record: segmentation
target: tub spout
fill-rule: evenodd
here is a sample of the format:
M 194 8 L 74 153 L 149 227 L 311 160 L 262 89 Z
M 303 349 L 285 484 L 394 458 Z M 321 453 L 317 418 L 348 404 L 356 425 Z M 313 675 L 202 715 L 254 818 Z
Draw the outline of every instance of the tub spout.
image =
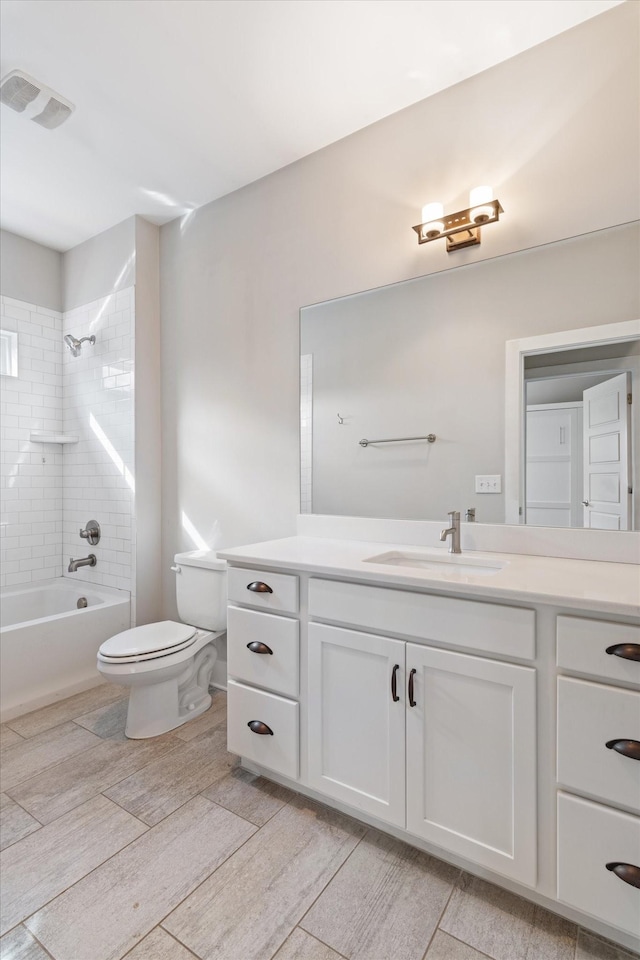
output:
M 77 572 L 78 567 L 89 566 L 94 567 L 97 563 L 96 555 L 90 554 L 88 557 L 79 559 L 70 558 L 68 569 L 69 573 Z

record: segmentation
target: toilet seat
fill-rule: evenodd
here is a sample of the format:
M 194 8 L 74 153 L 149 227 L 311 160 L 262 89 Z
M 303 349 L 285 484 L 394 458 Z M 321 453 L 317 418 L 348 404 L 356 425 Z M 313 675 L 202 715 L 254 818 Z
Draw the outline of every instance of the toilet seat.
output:
M 115 635 L 103 643 L 99 649 L 98 658 L 104 662 L 113 663 L 127 663 L 154 659 L 181 651 L 191 646 L 195 641 L 199 633 L 195 627 L 173 621 L 162 621 L 132 628 Z

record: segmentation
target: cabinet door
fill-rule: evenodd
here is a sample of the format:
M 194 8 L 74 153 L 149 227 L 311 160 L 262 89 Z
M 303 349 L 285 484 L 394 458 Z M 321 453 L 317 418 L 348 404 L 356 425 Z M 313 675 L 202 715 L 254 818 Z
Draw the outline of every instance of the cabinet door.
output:
M 308 627 L 309 662 L 309 785 L 328 795 L 395 825 L 405 827 L 405 705 L 404 676 L 405 642 L 312 623 Z M 392 694 L 394 670 L 398 699 L 394 701 Z
M 408 643 L 406 660 L 407 676 L 413 679 L 414 707 L 407 703 L 407 828 L 411 832 L 439 846 L 528 885 L 536 885 L 536 784 L 535 669 Z

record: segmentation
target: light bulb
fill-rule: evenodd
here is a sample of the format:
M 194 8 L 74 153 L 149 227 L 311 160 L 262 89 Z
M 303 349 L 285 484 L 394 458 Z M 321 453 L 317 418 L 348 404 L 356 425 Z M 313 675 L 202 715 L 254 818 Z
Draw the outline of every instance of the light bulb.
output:
M 495 212 L 493 206 L 483 206 L 493 199 L 493 190 L 491 186 L 483 185 L 474 188 L 470 191 L 469 200 L 469 206 L 472 208 L 470 214 L 470 220 L 476 224 L 480 224 L 485 222 L 493 217 Z
M 440 219 L 443 215 L 443 204 L 436 202 L 431 202 L 422 207 L 422 229 L 421 234 L 423 238 L 432 239 L 440 235 L 444 230 L 444 224 Z

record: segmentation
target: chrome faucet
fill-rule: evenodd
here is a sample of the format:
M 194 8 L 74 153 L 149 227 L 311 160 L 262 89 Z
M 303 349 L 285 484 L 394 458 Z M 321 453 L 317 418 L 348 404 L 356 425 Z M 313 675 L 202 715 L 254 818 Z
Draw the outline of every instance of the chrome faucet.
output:
M 460 511 L 451 511 L 448 513 L 449 521 L 449 527 L 442 530 L 440 536 L 440 541 L 446 541 L 447 537 L 451 534 L 451 540 L 449 546 L 449 553 L 461 554 L 460 539 Z
M 90 554 L 88 557 L 79 559 L 70 558 L 68 569 L 68 573 L 75 573 L 79 567 L 88 566 L 94 567 L 97 563 L 96 555 Z

